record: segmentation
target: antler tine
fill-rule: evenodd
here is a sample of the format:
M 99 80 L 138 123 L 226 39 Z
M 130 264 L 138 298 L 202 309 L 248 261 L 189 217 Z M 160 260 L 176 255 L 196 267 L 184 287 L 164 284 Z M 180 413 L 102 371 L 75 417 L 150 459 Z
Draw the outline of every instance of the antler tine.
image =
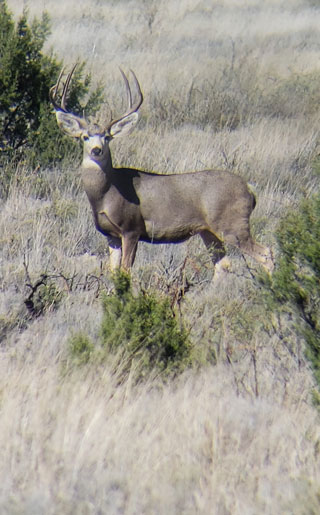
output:
M 132 112 L 137 111 L 141 105 L 143 101 L 143 96 L 139 82 L 133 70 L 131 68 L 130 71 L 134 79 L 135 86 L 138 93 L 139 97 L 136 103 L 132 106 L 131 105 L 132 111 Z
M 57 103 L 56 101 L 57 93 L 61 80 L 62 77 L 64 72 L 64 68 L 62 68 L 59 75 L 58 79 L 55 85 L 50 88 L 49 93 L 49 97 L 55 109 L 60 109 L 60 107 Z
M 128 110 L 118 118 L 113 120 L 108 124 L 107 129 L 110 129 L 111 126 L 120 121 L 131 114 L 137 111 L 141 105 L 143 101 L 143 97 L 139 83 L 137 78 L 134 72 L 130 70 L 133 76 L 135 84 L 139 97 L 137 101 L 133 105 L 132 100 L 132 94 L 128 79 L 122 69 L 120 67 L 120 71 L 124 80 L 126 88 L 128 104 Z
M 64 68 L 61 70 L 56 84 L 52 87 L 50 88 L 49 95 L 51 101 L 53 105 L 56 110 L 63 110 L 61 111 L 67 112 L 66 103 L 66 97 L 69 87 L 70 82 L 75 69 L 77 65 L 77 63 L 76 63 L 68 74 L 65 83 L 63 87 L 61 101 L 60 106 L 56 101 L 57 93 L 59 88 L 62 77 L 64 72 Z
M 132 105 L 132 95 L 130 87 L 129 82 L 123 70 L 119 67 L 119 69 L 121 73 L 125 83 L 127 93 L 128 109 L 129 110 L 131 109 Z
M 73 74 L 77 65 L 77 63 L 76 63 L 68 74 L 63 88 L 61 100 L 61 108 L 66 112 L 67 112 L 66 103 L 66 97 L 69 87 L 70 82 Z

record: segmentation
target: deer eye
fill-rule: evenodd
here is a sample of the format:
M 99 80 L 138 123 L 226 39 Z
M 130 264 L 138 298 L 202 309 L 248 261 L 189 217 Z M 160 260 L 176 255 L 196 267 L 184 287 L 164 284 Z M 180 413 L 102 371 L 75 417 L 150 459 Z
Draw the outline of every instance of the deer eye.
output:
M 89 138 L 89 136 L 87 135 L 83 135 L 82 137 L 83 141 L 87 141 Z

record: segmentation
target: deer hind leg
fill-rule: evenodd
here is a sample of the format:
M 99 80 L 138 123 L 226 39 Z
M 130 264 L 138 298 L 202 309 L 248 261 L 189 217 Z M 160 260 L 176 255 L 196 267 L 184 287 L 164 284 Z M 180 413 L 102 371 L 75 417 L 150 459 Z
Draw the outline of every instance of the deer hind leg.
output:
M 271 252 L 269 248 L 262 245 L 254 241 L 250 233 L 249 223 L 244 223 L 241 225 L 238 223 L 234 230 L 229 228 L 228 232 L 224 234 L 226 243 L 236 246 L 245 254 L 249 255 L 265 268 L 265 270 L 269 273 L 273 272 L 274 264 Z
M 272 273 L 274 267 L 274 263 L 271 252 L 270 248 L 264 246 L 254 241 L 251 236 L 246 240 L 240 242 L 239 246 L 242 251 L 243 252 L 249 255 L 253 258 L 264 267 L 264 268 L 268 273 Z

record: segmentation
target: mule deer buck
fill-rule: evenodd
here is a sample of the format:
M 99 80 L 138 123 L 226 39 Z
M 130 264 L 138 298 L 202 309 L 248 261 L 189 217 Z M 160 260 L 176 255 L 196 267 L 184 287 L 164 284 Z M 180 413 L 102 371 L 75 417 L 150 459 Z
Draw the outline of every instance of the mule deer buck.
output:
M 62 69 L 56 84 L 50 90 L 50 98 L 55 110 L 58 125 L 69 136 L 82 139 L 83 145 L 82 181 L 91 206 L 96 227 L 108 240 L 112 268 L 121 267 L 128 270 L 132 267 L 139 241 L 154 243 L 175 243 L 184 241 L 198 233 L 209 250 L 215 265 L 225 256 L 224 243 L 239 247 L 242 252 L 251 256 L 271 273 L 273 266 L 270 250 L 255 242 L 250 235 L 249 219 L 255 205 L 255 198 L 242 178 L 226 171 L 210 170 L 179 174 L 162 175 L 131 168 L 114 168 L 108 144 L 114 139 L 128 134 L 138 121 L 138 110 L 144 100 L 139 83 L 133 71 L 131 73 L 135 86 L 137 99 L 133 103 L 133 96 L 128 79 L 120 68 L 126 87 L 128 107 L 125 113 L 101 127 L 67 111 L 66 104 L 67 93 L 75 66 L 67 76 L 62 90 L 60 104 L 57 103 L 57 96 L 63 73 Z

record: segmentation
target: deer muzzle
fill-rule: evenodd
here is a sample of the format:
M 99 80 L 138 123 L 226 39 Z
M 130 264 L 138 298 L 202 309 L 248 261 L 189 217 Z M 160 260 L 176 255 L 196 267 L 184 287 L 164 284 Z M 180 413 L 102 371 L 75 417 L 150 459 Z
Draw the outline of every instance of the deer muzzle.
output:
M 102 153 L 102 149 L 99 147 L 95 147 L 91 149 L 91 155 L 96 156 L 100 156 Z

